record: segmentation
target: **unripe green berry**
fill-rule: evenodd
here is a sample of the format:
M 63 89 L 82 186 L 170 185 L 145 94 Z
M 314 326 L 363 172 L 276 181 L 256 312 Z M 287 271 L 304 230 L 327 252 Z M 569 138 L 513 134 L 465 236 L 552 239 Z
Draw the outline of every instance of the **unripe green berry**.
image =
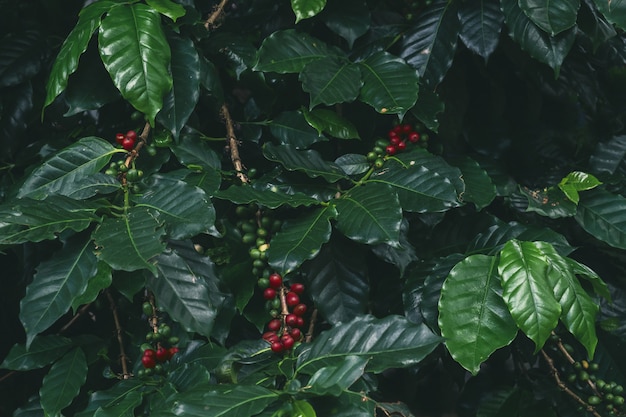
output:
M 153 314 L 153 309 L 151 304 L 149 303 L 151 302 L 144 302 L 142 305 L 142 307 L 143 313 L 149 316 Z
M 378 169 L 382 168 L 384 164 L 384 160 L 380 158 L 379 158 L 374 162 L 374 166 L 377 170 Z
M 366 156 L 368 162 L 373 162 L 378 158 L 378 154 L 372 151 L 373 152 L 368 152 Z
M 589 374 L 585 371 L 581 371 L 578 375 L 578 379 L 583 382 L 585 382 L 589 380 Z
M 257 284 L 259 288 L 264 289 L 269 287 L 269 279 L 264 277 L 258 279 Z
M 242 237 L 242 242 L 245 244 L 250 244 L 256 241 L 256 236 L 252 233 L 245 233 Z
M 173 336 L 168 339 L 168 343 L 171 345 L 175 345 L 175 344 L 179 343 L 179 338 L 175 336 Z
M 600 404 L 602 400 L 600 397 L 593 395 L 588 398 L 587 403 L 591 405 L 596 405 Z

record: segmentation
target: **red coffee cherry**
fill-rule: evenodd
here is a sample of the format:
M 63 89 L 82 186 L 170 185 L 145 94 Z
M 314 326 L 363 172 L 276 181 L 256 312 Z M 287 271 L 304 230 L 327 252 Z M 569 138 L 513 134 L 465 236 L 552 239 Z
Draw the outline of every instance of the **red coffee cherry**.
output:
M 263 293 L 263 297 L 267 300 L 271 300 L 275 298 L 276 296 L 276 290 L 273 288 L 266 288 Z
M 398 151 L 402 151 L 406 150 L 407 145 L 406 142 L 402 141 L 396 145 Z
M 295 341 L 292 336 L 288 335 L 284 335 L 281 337 L 281 341 L 283 346 L 285 350 L 287 350 L 291 349 L 294 345 Z
M 290 291 L 297 294 L 302 295 L 304 292 L 305 288 L 303 284 L 299 283 L 292 283 L 290 287 Z
M 126 133 L 125 137 L 134 141 L 137 139 L 137 135 L 135 131 L 134 130 L 130 130 Z
M 117 143 L 121 145 L 124 139 L 125 139 L 125 135 L 121 133 L 117 133 L 115 137 Z
M 293 314 L 297 315 L 298 316 L 302 316 L 306 313 L 307 309 L 307 307 L 305 304 L 301 303 L 297 305 L 296 305 L 293 310 Z
M 285 323 L 290 327 L 297 327 L 298 320 L 298 316 L 297 316 L 294 314 L 288 314 L 285 318 Z
M 304 319 L 300 316 L 296 316 L 297 318 L 297 322 L 296 327 L 301 328 L 304 326 Z
M 144 367 L 150 369 L 150 368 L 154 368 L 156 364 L 156 362 L 154 358 L 150 356 L 143 356 L 142 359 L 142 363 Z
M 408 138 L 411 143 L 416 143 L 419 141 L 420 137 L 419 133 L 415 132 L 411 132 Z
M 267 326 L 268 328 L 268 330 L 276 332 L 281 329 L 282 324 L 280 319 L 274 319 L 270 321 Z
M 293 339 L 298 340 L 300 339 L 302 335 L 301 330 L 297 328 L 292 328 L 294 329 L 291 329 L 290 333 L 293 338 Z
M 133 149 L 134 145 L 134 140 L 127 137 L 123 139 L 121 144 L 124 149 L 128 151 L 130 151 Z
M 163 347 L 159 347 L 156 352 L 156 360 L 159 362 L 164 362 L 169 359 L 169 351 Z
M 394 155 L 397 153 L 397 149 L 395 146 L 391 145 L 390 145 L 385 148 L 385 152 L 389 155 Z
M 275 342 L 274 341 L 271 345 L 271 350 L 276 353 L 279 353 L 283 351 L 284 349 L 284 348 L 283 344 L 279 341 Z
M 282 277 L 277 273 L 273 273 L 268 278 L 270 287 L 276 289 L 280 288 L 282 284 Z
M 290 306 L 295 306 L 299 304 L 300 302 L 299 296 L 294 292 L 288 292 L 285 297 L 287 305 Z

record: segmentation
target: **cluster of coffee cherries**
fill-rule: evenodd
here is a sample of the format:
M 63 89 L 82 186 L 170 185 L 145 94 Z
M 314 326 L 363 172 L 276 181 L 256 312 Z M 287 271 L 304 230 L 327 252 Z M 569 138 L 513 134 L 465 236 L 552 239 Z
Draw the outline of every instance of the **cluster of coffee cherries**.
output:
M 388 131 L 388 140 L 380 139 L 376 141 L 373 149 L 366 155 L 368 162 L 373 163 L 376 168 L 382 168 L 385 155 L 392 156 L 404 151 L 408 148 L 409 144 L 419 145 L 426 148 L 429 137 L 427 133 L 421 133 L 409 124 L 400 124 L 395 126 Z
M 105 171 L 105 174 L 110 175 L 116 177 L 121 174 L 125 175 L 127 182 L 135 182 L 140 181 L 144 174 L 142 170 L 138 169 L 137 170 L 134 166 L 128 167 L 123 159 L 116 162 L 111 162 L 109 166 Z
M 276 273 L 272 273 L 268 278 L 262 278 L 258 280 L 258 285 L 263 291 L 263 296 L 266 301 L 266 308 L 272 318 L 267 324 L 267 330 L 263 335 L 263 339 L 269 343 L 272 351 L 278 353 L 292 349 L 296 343 L 302 339 L 302 329 L 305 325 L 304 316 L 307 310 L 307 305 L 301 302 L 300 297 L 304 292 L 305 288 L 303 284 L 299 283 L 293 283 L 287 288 L 280 274 Z
M 572 371 L 567 377 L 568 382 L 575 385 L 578 389 L 586 391 L 592 390 L 592 393 L 586 398 L 587 403 L 595 407 L 603 406 L 609 415 L 617 415 L 622 414 L 625 402 L 623 386 L 614 381 L 606 381 L 597 377 L 595 373 L 600 369 L 598 364 L 587 360 L 583 360 L 572 363 Z
M 282 225 L 281 221 L 273 218 L 267 213 L 262 213 L 256 204 L 245 205 L 237 206 L 236 211 L 238 219 L 237 226 L 241 233 L 242 242 L 247 245 L 251 245 L 249 249 L 249 254 L 253 261 L 252 274 L 256 277 L 268 278 L 272 271 L 268 268 L 267 259 L 267 252 L 271 235 L 278 231 Z
M 138 376 L 142 377 L 165 374 L 167 364 L 180 349 L 175 345 L 179 342 L 179 338 L 171 335 L 171 327 L 165 323 L 161 322 L 158 326 L 154 326 L 151 332 L 147 333 L 145 338 L 146 342 L 141 346 L 142 354 L 141 360 L 143 368 L 138 371 Z M 152 320 L 154 317 L 155 309 L 150 302 L 145 302 L 142 307 L 145 314 Z
M 130 151 L 134 148 L 137 137 L 137 133 L 133 130 L 129 130 L 126 134 L 121 133 L 117 133 L 115 137 L 117 143 L 122 146 L 123 149 Z

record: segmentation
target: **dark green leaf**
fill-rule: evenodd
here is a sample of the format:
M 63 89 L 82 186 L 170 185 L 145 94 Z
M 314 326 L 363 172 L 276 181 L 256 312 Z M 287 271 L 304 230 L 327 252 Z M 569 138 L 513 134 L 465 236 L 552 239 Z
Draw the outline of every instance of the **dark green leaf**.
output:
M 298 373 L 312 374 L 323 367 L 338 366 L 349 356 L 357 356 L 369 359 L 365 371 L 378 373 L 390 368 L 399 368 L 411 366 L 420 362 L 439 345 L 441 339 L 429 330 L 427 326 L 414 324 L 399 316 L 390 315 L 382 319 L 377 319 L 371 316 L 362 316 L 348 322 L 341 323 L 329 330 L 323 332 L 305 349 L 300 354 L 297 361 L 297 369 Z
M 169 0 L 146 0 L 147 4 L 160 13 L 170 18 L 175 22 L 179 18 L 186 14 L 185 8 L 180 4 L 178 4 Z
M 208 144 L 199 137 L 195 135 L 189 135 L 183 134 L 179 142 L 170 146 L 172 151 L 181 164 L 189 166 L 192 165 L 201 167 L 206 170 L 219 170 L 221 166 L 220 161 L 220 157 L 212 150 Z
M 301 20 L 313 17 L 322 11 L 326 5 L 326 0 L 291 0 L 291 6 L 296 16 L 296 24 Z
M 96 410 L 114 407 L 118 404 L 124 402 L 125 397 L 136 398 L 136 394 L 133 392 L 140 392 L 144 387 L 144 383 L 137 378 L 119 381 L 110 388 L 93 392 L 89 396 L 89 401 L 86 407 L 82 412 L 75 414 L 78 417 L 93 417 Z M 131 417 L 132 416 L 124 415 L 122 417 Z
M 106 218 L 95 232 L 93 236 L 98 248 L 98 258 L 108 264 L 113 268 L 128 271 L 133 271 L 143 269 L 148 269 L 155 275 L 156 267 L 152 261 L 153 257 L 163 252 L 165 245 L 160 241 L 165 232 L 162 227 L 162 223 L 157 218 L 156 214 L 143 207 L 138 207 L 130 209 L 120 217 L 114 218 Z
M 256 71 L 286 73 L 292 73 L 301 72 L 308 63 L 315 60 L 331 56 L 343 57 L 343 53 L 336 49 L 330 47 L 320 40 L 316 39 L 305 33 L 299 33 L 292 29 L 287 30 L 275 32 L 264 40 L 258 52 L 258 59 L 254 68 Z
M 213 386 L 211 390 L 193 391 L 179 395 L 173 410 L 177 416 L 194 417 L 239 417 L 256 415 L 278 399 L 279 394 L 261 386 L 255 385 L 223 385 L 221 386 Z
M 368 171 L 371 167 L 371 163 L 367 161 L 366 156 L 361 154 L 344 154 L 336 159 L 334 162 L 336 164 L 348 175 L 355 175 L 362 174 Z
M 319 153 L 313 150 L 299 151 L 294 147 L 289 145 L 275 146 L 270 143 L 266 143 L 263 148 L 263 154 L 269 160 L 281 163 L 287 170 L 294 171 L 301 171 L 313 178 L 321 176 L 329 182 L 335 182 L 346 177 L 342 169 L 332 162 L 324 161 Z
M 400 231 L 399 244 L 394 246 L 387 244 L 383 244 L 377 245 L 372 248 L 373 253 L 382 259 L 398 268 L 400 272 L 400 277 L 403 277 L 406 269 L 410 264 L 418 259 L 416 251 L 408 239 L 408 233 L 409 225 L 408 221 L 404 218 L 401 223 Z
M 20 304 L 20 319 L 26 332 L 28 348 L 36 335 L 49 327 L 68 311 L 74 299 L 84 292 L 87 286 L 87 281 L 97 273 L 97 261 L 93 251 L 93 243 L 89 239 L 85 241 L 76 239 L 68 242 L 61 251 L 49 260 L 40 264 L 32 282 L 27 288 L 26 293 Z
M 569 199 L 561 189 L 557 187 L 551 187 L 542 189 L 532 190 L 521 186 L 520 190 L 528 200 L 528 204 L 527 211 L 531 211 L 550 218 L 570 217 L 576 215 L 576 203 Z
M 31 173 L 18 192 L 18 198 L 28 197 L 40 200 L 52 194 L 70 195 L 83 187 L 79 184 L 85 177 L 95 174 L 107 165 L 114 154 L 122 151 L 113 147 L 108 141 L 95 137 L 86 137 L 58 152 Z
M 41 404 L 47 416 L 57 416 L 63 408 L 69 405 L 78 394 L 87 377 L 87 364 L 85 355 L 81 348 L 77 347 L 63 356 L 60 360 L 53 364 L 48 373 L 43 379 L 42 385 L 40 391 Z
M 535 59 L 550 66 L 554 71 L 555 75 L 559 74 L 560 68 L 562 63 L 572 46 L 575 38 L 575 32 L 574 28 L 569 29 L 555 36 L 551 36 L 539 28 L 527 17 L 519 6 L 517 0 L 501 0 L 501 5 L 509 31 L 511 38 L 520 45 L 522 49 Z
M 502 281 L 503 297 L 517 325 L 529 338 L 535 342 L 536 350 L 541 349 L 551 332 L 556 326 L 561 315 L 561 306 L 555 298 L 553 291 L 546 278 L 548 264 L 540 249 L 533 242 L 522 242 L 515 240 L 511 240 L 504 247 L 501 252 L 498 268 Z
M 486 171 L 482 169 L 478 163 L 469 157 L 455 159 L 453 162 L 461 171 L 463 176 L 463 180 L 465 184 L 465 191 L 462 195 L 463 200 L 474 203 L 479 210 L 487 206 L 493 201 L 496 196 L 496 188 Z
M 303 90 L 310 94 L 310 102 L 309 106 L 311 109 L 319 104 L 332 105 L 339 103 L 351 102 L 356 99 L 363 84 L 361 77 L 361 73 L 358 65 L 340 59 L 336 57 L 329 57 L 313 61 L 307 64 L 299 76 Z
M 21 32 L 11 33 L 3 37 L 0 41 L 0 87 L 14 86 L 23 82 L 31 78 L 39 72 L 43 63 L 44 53 L 44 45 L 42 34 L 35 30 L 26 30 Z
M 84 292 L 74 299 L 72 303 L 72 309 L 75 313 L 79 306 L 93 302 L 99 294 L 101 290 L 108 288 L 112 282 L 112 272 L 111 267 L 103 262 L 99 262 L 97 266 L 97 273 L 88 280 L 87 287 Z
M 619 136 L 616 136 L 607 142 L 599 142 L 590 159 L 590 167 L 593 172 L 600 173 L 606 173 L 613 174 L 626 156 L 626 135 Z
M 75 183 L 73 189 L 65 195 L 73 199 L 82 200 L 90 198 L 97 194 L 109 194 L 123 189 L 118 179 L 113 176 L 99 172 L 92 175 L 82 178 Z
M 417 102 L 419 87 L 419 74 L 401 59 L 386 52 L 378 52 L 360 62 L 363 84 L 360 94 L 360 100 L 370 105 L 378 112 L 384 114 L 398 114 L 403 115 Z
M 200 172 L 189 172 L 185 178 L 185 182 L 189 185 L 197 187 L 203 190 L 207 196 L 213 196 L 220 187 L 222 178 L 220 172 L 212 169 L 204 171 Z
M 316 109 L 305 112 L 304 115 L 308 123 L 321 133 L 322 131 L 334 137 L 342 139 L 359 139 L 359 135 L 355 126 L 348 120 L 333 111 L 324 109 Z
M 354 188 L 340 198 L 334 201 L 337 211 L 337 229 L 349 238 L 358 242 L 366 244 L 387 243 L 393 246 L 399 245 L 399 236 L 402 217 L 402 211 L 397 194 L 387 185 L 375 183 Z
M 304 390 L 305 392 L 309 392 L 319 396 L 328 395 L 339 396 L 343 391 L 347 389 L 354 383 L 364 374 L 367 363 L 369 359 L 366 357 L 354 355 L 354 356 L 349 355 L 344 357 L 342 362 L 336 366 L 329 366 L 318 369 L 310 378 Z
M 45 107 L 52 103 L 57 96 L 66 88 L 69 76 L 77 69 L 80 57 L 85 51 L 94 32 L 100 25 L 102 15 L 107 12 L 116 4 L 112 1 L 101 0 L 93 3 L 84 8 L 80 13 L 78 21 L 64 42 L 51 69 L 49 78 L 46 87 L 46 98 L 44 104 Z
M 441 81 L 452 64 L 460 31 L 460 26 L 458 18 L 458 2 L 436 1 L 421 13 L 414 26 L 407 31 L 402 40 L 402 50 L 400 55 L 410 65 L 417 70 L 427 86 L 432 89 Z
M 564 258 L 569 264 L 571 271 L 575 274 L 581 276 L 585 279 L 591 282 L 594 292 L 604 298 L 611 303 L 611 295 L 606 283 L 603 281 L 597 273 L 587 266 L 576 261 L 570 258 Z
M 132 390 L 122 397 L 115 398 L 114 400 L 98 408 L 93 415 L 95 417 L 133 417 L 135 414 L 134 409 L 141 404 L 143 398 L 143 394 L 136 390 Z
M 352 48 L 354 41 L 363 35 L 370 29 L 371 19 L 371 15 L 366 3 L 364 0 L 343 0 L 339 2 L 333 0 L 326 7 L 321 17 L 326 25 L 329 29 L 343 38 L 347 41 L 349 48 Z
M 622 249 L 626 249 L 626 198 L 611 193 L 602 189 L 596 189 L 582 193 L 575 218 L 585 231 L 596 238 L 601 240 L 614 247 Z
M 200 61 L 201 77 L 201 82 L 204 88 L 206 88 L 218 103 L 220 106 L 224 101 L 223 90 L 218 71 L 214 64 L 203 57 L 202 56 Z
M 491 56 L 498 44 L 504 18 L 500 8 L 499 2 L 494 0 L 479 0 L 478 2 L 468 3 L 462 3 L 459 9 L 459 18 L 461 25 L 460 37 L 464 44 L 472 51 L 486 60 Z
M 287 194 L 282 192 L 268 184 L 267 188 L 259 188 L 258 184 L 252 187 L 248 186 L 232 186 L 225 190 L 220 190 L 215 197 L 228 200 L 237 204 L 248 204 L 254 202 L 271 209 L 274 209 L 284 205 L 288 205 L 292 207 L 308 206 L 320 204 L 318 200 L 301 193 Z
M 426 88 L 421 88 L 417 101 L 414 106 L 410 111 L 411 114 L 425 125 L 428 129 L 437 132 L 439 128 L 439 114 L 443 113 L 445 108 L 445 104 L 436 93 Z
M 72 340 L 56 335 L 43 336 L 39 335 L 34 338 L 28 350 L 24 344 L 15 344 L 11 349 L 0 366 L 0 368 L 19 371 L 24 371 L 42 368 L 57 360 L 71 348 L 72 344 Z
M 452 269 L 442 287 L 439 305 L 439 326 L 447 347 L 453 358 L 474 375 L 478 373 L 481 364 L 498 349 L 512 342 L 518 330 L 502 298 L 502 290 L 497 272 L 497 257 L 482 255 L 472 255 L 459 263 Z
M 547 0 L 519 0 L 519 6 L 524 12 L 539 28 L 553 36 L 554 36 L 574 26 L 576 23 L 577 16 L 580 5 L 580 0 L 564 0 L 556 2 L 552 2 Z
M 603 44 L 608 40 L 616 36 L 617 34 L 612 24 L 608 22 L 600 12 L 596 8 L 592 6 L 590 0 L 586 0 L 583 4 L 583 8 L 579 11 L 577 24 L 581 31 L 591 38 L 593 45 L 593 52 L 595 53 L 599 46 Z
M 594 2 L 600 11 L 605 17 L 609 22 L 614 24 L 623 30 L 626 30 L 626 2 L 622 0 L 594 0 Z
M 292 221 L 287 222 L 281 230 L 273 238 L 267 255 L 269 264 L 278 272 L 284 275 L 294 270 L 305 261 L 314 258 L 318 253 L 322 245 L 328 241 L 332 230 L 330 220 L 337 217 L 337 211 L 333 206 L 329 205 L 325 207 L 316 209 Z
M 280 114 L 270 122 L 270 131 L 274 137 L 278 139 L 282 145 L 290 145 L 297 149 L 305 149 L 317 142 L 327 141 L 327 138 L 322 135 L 321 132 L 316 132 L 314 128 L 309 124 L 300 111 L 287 111 Z
M 146 115 L 150 124 L 154 125 L 155 116 L 163 106 L 163 97 L 172 87 L 172 79 L 168 69 L 170 64 L 171 52 L 161 26 L 161 19 L 158 12 L 146 5 L 136 3 L 131 5 L 119 5 L 110 10 L 102 21 L 99 30 L 99 48 L 103 63 L 123 97 L 128 101 L 139 111 Z
M 498 224 L 491 226 L 486 230 L 478 233 L 468 245 L 466 252 L 479 252 L 484 254 L 493 255 L 502 250 L 502 248 L 509 240 L 517 238 L 527 229 L 524 226 L 516 222 L 504 223 L 498 220 Z

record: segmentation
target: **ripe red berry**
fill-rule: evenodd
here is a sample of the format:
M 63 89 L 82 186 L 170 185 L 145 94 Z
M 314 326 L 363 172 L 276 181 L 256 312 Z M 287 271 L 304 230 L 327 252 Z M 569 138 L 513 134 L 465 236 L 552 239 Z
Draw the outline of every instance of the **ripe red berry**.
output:
M 175 346 L 171 347 L 170 347 L 168 351 L 168 360 L 172 358 L 175 354 L 179 352 L 179 348 Z
M 288 335 L 284 335 L 281 337 L 281 341 L 283 346 L 285 350 L 288 350 L 292 348 L 295 342 L 295 341 L 292 336 Z
M 398 136 L 401 132 L 402 134 L 402 125 L 397 125 L 393 127 L 391 131 L 397 134 Z
M 305 288 L 303 284 L 299 283 L 292 283 L 290 287 L 290 291 L 295 293 L 301 295 L 304 293 Z
M 280 330 L 282 324 L 280 319 L 274 319 L 270 321 L 267 326 L 268 328 L 268 330 L 276 332 L 279 330 Z
M 279 353 L 283 351 L 284 349 L 284 348 L 283 344 L 279 341 L 275 342 L 274 341 L 271 345 L 271 350 L 276 353 Z
M 162 348 L 164 347 L 159 347 L 156 352 L 156 360 L 159 362 L 163 362 L 169 359 L 169 353 L 168 349 Z
M 276 296 L 276 290 L 273 288 L 266 288 L 263 293 L 263 297 L 267 300 L 271 300 L 275 298 Z
M 403 124 L 402 126 L 401 124 L 401 129 L 402 133 L 408 134 L 409 133 L 412 131 L 412 128 L 410 124 Z
M 154 358 L 156 355 L 156 351 L 152 349 L 147 349 L 143 352 L 143 356 L 146 357 L 150 357 Z
M 297 322 L 296 327 L 302 328 L 304 325 L 304 320 L 301 316 L 297 316 Z
M 407 145 L 405 141 L 401 141 L 401 142 L 397 144 L 397 150 L 400 151 L 404 151 L 406 149 Z
M 417 132 L 411 132 L 408 137 L 409 141 L 413 143 L 417 143 L 419 141 L 420 137 L 419 133 Z
M 294 314 L 288 314 L 285 318 L 285 323 L 290 327 L 297 327 L 298 320 L 298 316 L 297 316 Z
M 134 140 L 127 137 L 125 137 L 122 141 L 121 145 L 125 150 L 130 151 L 133 149 L 134 145 Z
M 149 356 L 143 356 L 142 359 L 142 363 L 145 369 L 146 368 L 154 368 L 156 364 L 156 362 L 154 358 Z
M 290 333 L 293 338 L 293 339 L 298 340 L 300 339 L 302 335 L 301 330 L 297 328 L 292 328 L 294 329 L 291 329 Z
M 115 139 L 116 137 L 116 142 L 121 145 L 123 140 L 125 139 L 125 135 L 121 133 L 117 133 Z
M 295 306 L 299 304 L 300 303 L 300 299 L 298 295 L 294 292 L 288 292 L 285 297 L 287 305 L 290 306 Z
M 390 145 L 396 146 L 400 144 L 402 141 L 400 137 L 396 136 L 390 138 Z
M 268 331 L 263 334 L 262 338 L 270 343 L 272 343 L 279 340 L 279 338 L 276 332 L 274 331 Z
M 307 310 L 307 306 L 305 304 L 301 303 L 297 305 L 296 305 L 293 310 L 293 314 L 298 315 L 296 316 L 301 316 L 305 314 Z
M 397 151 L 397 148 L 395 146 L 391 145 L 390 145 L 385 148 L 385 152 L 389 155 L 395 155 Z
M 126 133 L 125 137 L 130 139 L 134 141 L 136 140 L 137 136 L 136 132 L 134 130 L 130 130 Z
M 397 138 L 399 139 L 399 134 L 401 133 L 394 130 L 392 130 L 388 132 L 388 136 L 390 140 L 394 140 L 392 139 Z
M 282 278 L 278 273 L 274 273 L 269 276 L 269 285 L 271 288 L 278 289 L 282 284 Z

